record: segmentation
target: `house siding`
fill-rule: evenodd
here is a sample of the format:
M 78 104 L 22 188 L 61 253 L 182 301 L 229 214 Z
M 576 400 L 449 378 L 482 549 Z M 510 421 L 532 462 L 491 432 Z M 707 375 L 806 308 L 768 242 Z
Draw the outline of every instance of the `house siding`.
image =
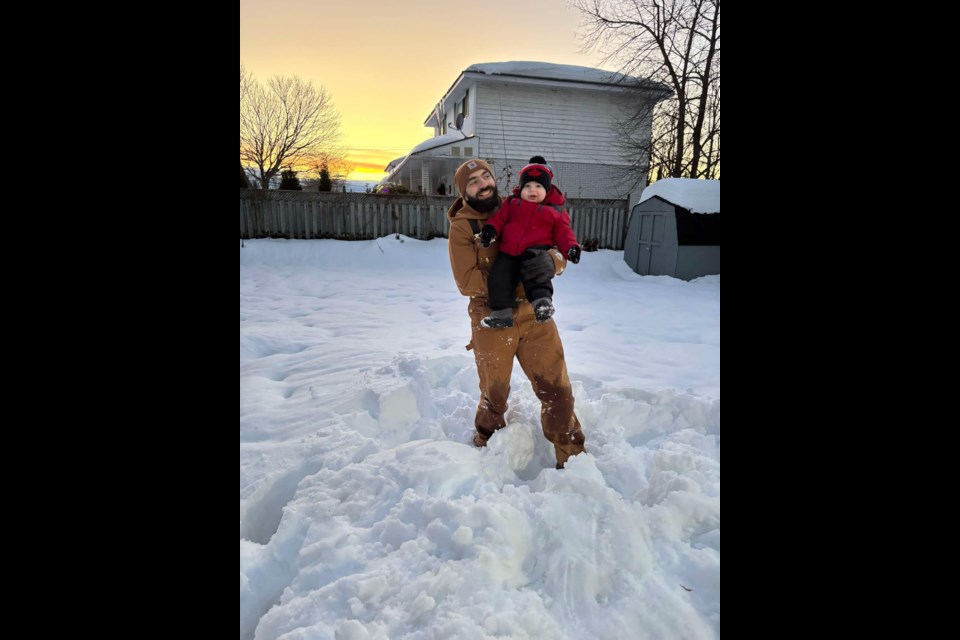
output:
M 591 91 L 485 82 L 476 84 L 470 99 L 476 99 L 471 124 L 479 140 L 479 156 L 495 165 L 500 192 L 509 193 L 516 184 L 516 174 L 534 154 L 544 156 L 553 169 L 557 183 L 569 198 L 627 198 L 631 180 L 621 174 L 625 164 L 616 147 L 617 137 L 611 126 L 622 117 L 615 94 L 607 91 Z
M 619 165 L 624 163 L 616 148 L 617 137 L 611 126 L 623 117 L 616 102 L 617 95 L 608 91 L 591 91 L 495 83 L 481 83 L 475 90 L 477 105 L 473 125 L 476 133 L 481 140 L 481 156 L 528 157 L 535 154 L 542 154 L 552 162 L 563 162 Z

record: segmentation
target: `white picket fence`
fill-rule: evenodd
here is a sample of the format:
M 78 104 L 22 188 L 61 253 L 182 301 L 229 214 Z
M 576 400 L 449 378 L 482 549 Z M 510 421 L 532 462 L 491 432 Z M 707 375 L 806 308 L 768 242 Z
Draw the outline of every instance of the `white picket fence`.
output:
M 455 198 L 451 197 L 408 195 L 380 195 L 360 193 L 336 193 L 240 189 L 240 237 L 244 239 L 269 237 L 298 239 L 327 238 L 350 240 L 372 239 L 396 233 L 419 239 L 446 237 L 449 224 L 446 213 Z M 566 208 L 570 214 L 572 227 L 582 245 L 589 240 L 597 240 L 597 248 L 622 249 L 627 225 L 626 200 L 567 200 Z

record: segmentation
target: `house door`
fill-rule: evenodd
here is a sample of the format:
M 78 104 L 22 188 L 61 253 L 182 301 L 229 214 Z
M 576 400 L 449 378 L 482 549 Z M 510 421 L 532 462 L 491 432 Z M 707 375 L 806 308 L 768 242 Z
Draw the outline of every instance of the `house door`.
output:
M 639 244 L 635 271 L 641 275 L 651 275 L 651 266 L 660 267 L 661 256 L 666 217 L 663 213 L 644 212 L 640 214 L 640 225 Z M 659 268 L 655 274 L 660 275 Z

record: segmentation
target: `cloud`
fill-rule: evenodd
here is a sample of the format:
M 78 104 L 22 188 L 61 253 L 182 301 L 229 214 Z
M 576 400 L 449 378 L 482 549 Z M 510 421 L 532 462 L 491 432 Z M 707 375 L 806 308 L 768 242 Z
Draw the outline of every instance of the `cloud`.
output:
M 353 158 L 348 158 L 349 164 L 353 167 L 355 172 L 359 172 L 382 173 L 389 160 L 380 163 L 368 162 L 362 162 L 358 161 Z

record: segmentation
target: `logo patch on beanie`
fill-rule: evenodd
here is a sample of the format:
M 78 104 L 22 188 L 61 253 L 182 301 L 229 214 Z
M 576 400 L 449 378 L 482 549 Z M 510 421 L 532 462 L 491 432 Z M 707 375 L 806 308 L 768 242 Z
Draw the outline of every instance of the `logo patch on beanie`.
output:
M 467 167 L 472 170 L 476 168 L 478 166 L 476 162 L 474 161 L 470 161 L 467 163 Z

